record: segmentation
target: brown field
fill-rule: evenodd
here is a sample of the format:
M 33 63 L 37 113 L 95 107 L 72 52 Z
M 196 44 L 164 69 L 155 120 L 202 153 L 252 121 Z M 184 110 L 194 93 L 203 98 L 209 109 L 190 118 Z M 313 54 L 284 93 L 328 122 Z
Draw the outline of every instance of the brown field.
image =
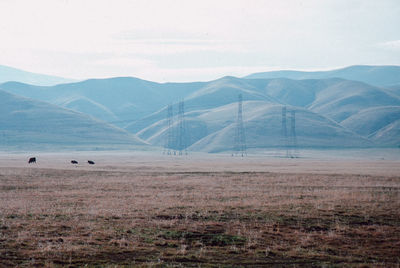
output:
M 400 162 L 384 160 L 349 160 L 283 159 L 258 157 L 236 158 L 224 156 L 202 156 L 176 157 L 106 153 L 78 154 L 39 154 L 37 165 L 27 165 L 27 155 L 0 154 L 0 266 L 134 266 L 167 266 L 220 267 L 245 266 L 254 267 L 273 266 L 361 266 L 398 267 L 400 263 Z M 88 159 L 96 160 L 96 165 L 92 166 L 82 163 Z M 73 158 L 81 161 L 77 167 L 68 162 Z

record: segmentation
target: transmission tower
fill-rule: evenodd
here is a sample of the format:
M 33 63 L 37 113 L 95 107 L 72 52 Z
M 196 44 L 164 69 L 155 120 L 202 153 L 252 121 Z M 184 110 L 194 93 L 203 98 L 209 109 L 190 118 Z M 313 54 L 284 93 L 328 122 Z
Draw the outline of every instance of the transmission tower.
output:
M 236 126 L 235 137 L 234 144 L 235 142 L 235 155 L 239 155 L 243 156 L 247 155 L 246 150 L 246 143 L 244 127 L 243 123 L 242 104 L 242 96 L 243 95 L 239 94 L 238 99 L 238 110 Z
M 173 110 L 172 105 L 168 105 L 167 110 L 167 133 L 165 141 L 164 150 L 164 155 L 166 152 L 169 156 L 170 155 L 172 154 L 173 140 L 174 140 L 172 127 L 173 123 Z
M 297 145 L 296 128 L 295 130 L 296 123 L 295 114 L 295 110 L 292 110 L 291 113 L 290 119 L 291 124 L 290 139 L 290 148 L 291 150 L 290 157 L 297 157 Z
M 286 106 L 283 106 L 282 109 L 282 123 L 281 127 L 282 143 L 283 147 L 286 152 L 286 156 L 284 157 L 289 157 L 288 138 L 287 132 L 286 117 L 286 110 L 287 112 Z
M 183 153 L 187 154 L 186 148 L 187 146 L 186 141 L 187 143 L 186 130 L 185 116 L 184 109 L 184 101 L 180 101 L 179 103 L 178 118 L 179 125 L 178 132 L 178 140 L 177 149 L 179 153 L 179 155 L 182 155 Z

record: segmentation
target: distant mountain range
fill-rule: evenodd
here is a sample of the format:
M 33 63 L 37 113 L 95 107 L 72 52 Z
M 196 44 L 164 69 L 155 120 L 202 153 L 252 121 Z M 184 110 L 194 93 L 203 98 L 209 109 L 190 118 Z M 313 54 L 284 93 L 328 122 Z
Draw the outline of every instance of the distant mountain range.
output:
M 186 123 L 189 134 L 188 144 L 190 150 L 212 152 L 219 152 L 233 149 L 236 123 L 237 103 L 232 103 L 217 108 L 200 111 L 190 112 L 186 115 Z M 358 135 L 325 117 L 299 107 L 287 106 L 289 112 L 293 110 L 296 112 L 297 145 L 301 147 L 356 147 L 371 146 L 373 143 L 359 135 Z M 269 104 L 262 101 L 243 101 L 244 120 L 247 148 L 254 148 L 283 147 L 285 141 L 282 139 L 281 120 L 281 113 L 283 105 L 275 104 Z M 161 120 L 139 132 L 138 136 L 152 144 L 163 146 L 168 134 L 166 120 Z M 173 131 L 177 132 L 179 128 L 178 121 L 173 126 Z
M 207 82 L 179 83 L 159 83 L 128 77 L 89 80 L 52 86 L 37 86 L 16 82 L 0 83 L 0 90 L 25 97 L 30 98 L 31 102 L 47 103 L 51 109 L 59 108 L 57 121 L 67 123 L 63 129 L 60 125 L 50 126 L 62 129 L 67 137 L 74 137 L 80 125 L 84 125 L 87 132 L 80 138 L 76 136 L 78 143 L 88 141 L 92 130 L 97 138 L 92 140 L 100 144 L 106 140 L 116 143 L 128 143 L 142 145 L 164 146 L 169 135 L 173 136 L 175 149 L 180 126 L 178 114 L 178 102 L 184 100 L 185 116 L 185 133 L 184 142 L 188 150 L 210 152 L 233 151 L 239 93 L 243 99 L 243 116 L 247 147 L 251 149 L 266 148 L 280 148 L 286 146 L 282 134 L 282 108 L 286 107 L 288 111 L 288 125 L 291 110 L 295 112 L 297 145 L 302 148 L 398 147 L 400 143 L 400 80 L 397 66 L 353 66 L 339 70 L 309 73 L 301 72 L 272 72 L 250 75 L 245 78 L 227 77 Z M 36 117 L 32 124 L 40 126 L 45 121 L 46 113 L 41 113 L 35 109 L 30 109 L 28 114 Z M 6 126 L 18 122 L 24 124 L 24 118 L 14 117 L 14 113 L 6 113 L 3 117 Z M 166 117 L 169 103 L 173 108 L 172 126 L 169 131 Z M 53 133 L 43 138 L 54 143 L 63 135 Z M 69 124 L 72 111 L 76 117 L 75 124 Z M 102 131 L 113 133 L 109 140 Z M 23 134 L 25 129 L 21 128 L 14 133 Z M 278 78 L 260 78 L 262 76 L 278 76 Z M 35 133 L 40 136 L 41 131 L 39 126 Z M 13 104 L 6 109 L 12 110 Z
M 15 82 L 8 82 L 0 85 L 0 89 L 19 95 L 47 102 L 77 111 L 89 114 L 99 119 L 118 125 L 123 126 L 130 122 L 137 120 L 163 107 L 170 102 L 174 102 L 199 89 L 205 83 L 166 83 L 162 84 L 129 77 L 119 77 L 121 78 L 99 79 L 92 79 L 76 83 L 62 84 L 50 87 L 36 86 Z
M 400 106 L 400 98 L 384 89 L 371 86 L 361 82 L 338 79 L 305 80 L 275 79 L 242 79 L 230 77 L 226 77 L 209 83 L 194 94 L 189 95 L 185 100 L 186 115 L 188 127 L 195 136 L 189 139 L 188 144 L 192 150 L 212 151 L 220 151 L 232 149 L 237 109 L 237 100 L 231 99 L 242 93 L 244 104 L 243 111 L 249 148 L 282 147 L 281 130 L 281 111 L 283 106 L 296 111 L 297 118 L 296 123 L 298 145 L 304 147 L 352 147 L 400 145 L 400 136 L 381 142 L 368 136 L 372 133 L 359 133 L 356 125 L 351 124 L 341 125 L 342 121 L 357 115 L 371 108 L 381 109 L 385 107 L 394 114 L 390 117 L 382 114 L 384 122 L 377 120 L 374 124 L 377 130 L 396 122 L 395 108 Z M 167 132 L 165 119 L 167 112 L 165 108 L 127 126 L 126 129 L 136 134 L 141 138 L 152 144 L 162 145 L 166 138 Z M 368 121 L 368 112 L 363 120 Z M 174 111 L 178 108 L 176 104 Z
M 294 71 L 290 70 L 276 71 L 265 72 L 250 74 L 244 78 L 255 79 L 260 78 L 264 79 L 281 78 L 286 78 L 299 80 L 308 79 L 316 79 L 339 78 L 350 80 L 360 81 L 377 86 L 388 86 L 400 84 L 400 66 L 378 66 L 357 65 L 334 70 L 326 71 L 307 72 L 303 71 Z
M 50 86 L 62 83 L 67 83 L 76 82 L 76 80 L 65 78 L 60 77 L 41 74 L 34 73 L 14 68 L 2 65 L 0 65 L 0 83 L 12 81 L 20 82 L 34 85 L 43 86 Z

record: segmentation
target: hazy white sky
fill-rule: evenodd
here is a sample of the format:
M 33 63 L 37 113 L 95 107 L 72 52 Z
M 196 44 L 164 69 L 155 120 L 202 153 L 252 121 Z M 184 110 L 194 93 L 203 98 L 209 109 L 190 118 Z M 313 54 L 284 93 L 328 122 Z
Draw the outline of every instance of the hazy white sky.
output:
M 179 81 L 210 80 L 226 75 L 243 76 L 253 72 L 281 69 L 296 69 L 307 70 L 326 69 L 357 64 L 389 64 L 400 65 L 400 0 L 196 0 L 92 0 L 0 0 L 0 65 L 6 65 L 35 72 L 80 79 L 94 77 L 132 76 L 155 81 Z

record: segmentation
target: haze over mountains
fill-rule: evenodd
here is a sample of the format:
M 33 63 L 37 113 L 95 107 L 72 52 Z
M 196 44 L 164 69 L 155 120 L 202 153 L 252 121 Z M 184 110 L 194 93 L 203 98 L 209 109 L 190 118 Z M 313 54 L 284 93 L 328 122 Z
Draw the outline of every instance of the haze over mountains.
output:
M 313 72 L 297 71 L 288 70 L 257 73 L 251 74 L 244 77 L 250 79 L 261 78 L 265 79 L 278 78 L 285 78 L 301 80 L 302 79 L 315 79 L 338 78 L 349 80 L 361 81 L 376 86 L 390 86 L 400 84 L 400 66 L 378 66 L 356 65 L 344 68 L 327 71 L 317 71 Z
M 30 72 L 2 65 L 0 65 L 0 83 L 11 81 L 15 81 L 35 85 L 49 86 L 64 83 L 69 83 L 77 81 L 75 80 L 61 77 L 39 74 Z
M 17 82 L 8 82 L 0 85 L 1 89 L 16 94 L 38 100 L 44 101 L 67 108 L 89 114 L 101 120 L 118 124 L 122 124 L 127 120 L 132 121 L 140 118 L 161 108 L 170 102 L 174 102 L 183 97 L 187 94 L 200 88 L 203 83 L 168 83 L 162 84 L 129 77 L 119 77 L 121 78 L 99 79 L 91 79 L 76 83 L 62 84 L 50 87 L 34 86 Z
M 15 116 L 22 111 L 25 104 L 29 108 L 24 113 L 36 119 L 28 124 L 41 142 L 57 143 L 65 135 L 65 143 L 74 143 L 75 138 L 79 143 L 89 142 L 90 132 L 97 133 L 96 143 L 110 143 L 149 144 L 157 146 L 164 146 L 168 135 L 179 131 L 179 123 L 177 115 L 179 101 L 184 100 L 186 133 L 184 141 L 188 150 L 210 152 L 232 151 L 234 145 L 233 141 L 236 125 L 238 94 L 243 96 L 243 115 L 247 147 L 251 149 L 282 147 L 281 115 L 282 107 L 286 106 L 289 111 L 296 111 L 296 123 L 297 143 L 299 147 L 316 148 L 384 147 L 396 147 L 400 145 L 400 96 L 399 92 L 400 78 L 400 66 L 353 66 L 347 68 L 325 72 L 297 72 L 287 71 L 262 73 L 250 75 L 245 78 L 227 77 L 207 82 L 179 83 L 159 83 L 128 77 L 104 79 L 91 79 L 86 81 L 50 86 L 38 86 L 17 82 L 7 82 L 0 85 L 0 90 L 29 98 L 30 100 L 1 92 L 6 98 L 0 99 L 3 106 L 8 105 L 7 112 L 1 117 L 4 125 L 4 133 L 15 124 L 24 125 L 27 118 Z M 168 131 L 166 116 L 168 104 L 172 104 L 174 112 L 172 131 Z M 42 126 L 46 129 L 58 128 L 64 131 L 59 133 L 46 132 L 42 135 L 39 127 L 33 130 L 33 125 Z M 46 109 L 52 112 L 56 110 L 58 125 L 47 119 Z M 15 129 L 16 136 L 26 134 L 24 128 Z M 47 109 L 41 108 L 44 102 L 49 103 Z M 86 132 L 82 132 L 82 125 Z

